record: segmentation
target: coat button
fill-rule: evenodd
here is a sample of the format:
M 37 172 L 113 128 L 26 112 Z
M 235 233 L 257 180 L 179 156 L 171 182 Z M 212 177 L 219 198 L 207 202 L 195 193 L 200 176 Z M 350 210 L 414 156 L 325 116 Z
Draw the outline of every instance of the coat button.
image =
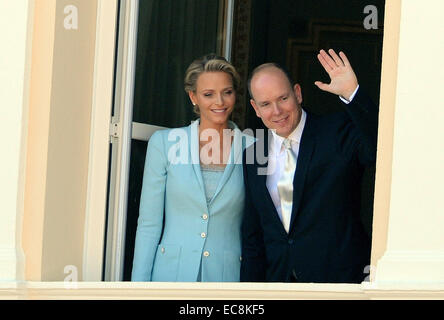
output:
M 201 235 L 202 238 L 206 238 L 206 233 L 204 232 L 202 232 Z
M 239 260 L 242 261 L 242 256 L 241 257 L 240 255 Z
M 289 239 L 288 242 L 288 244 L 293 244 L 294 242 L 294 240 L 293 239 Z
M 207 214 L 203 214 L 202 217 L 205 221 L 206 220 L 208 219 L 208 215 Z
M 165 248 L 163 246 L 161 249 L 162 254 L 163 253 L 165 252 Z
M 211 254 L 207 251 L 206 251 L 202 254 L 206 257 L 207 257 Z

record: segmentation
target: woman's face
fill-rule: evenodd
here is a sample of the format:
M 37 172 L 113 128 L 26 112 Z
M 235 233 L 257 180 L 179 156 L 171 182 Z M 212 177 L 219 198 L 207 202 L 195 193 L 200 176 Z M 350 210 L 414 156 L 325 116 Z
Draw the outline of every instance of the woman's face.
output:
M 200 111 L 201 125 L 208 127 L 216 127 L 227 124 L 228 118 L 233 110 L 235 104 L 236 96 L 232 81 L 231 75 L 222 71 L 217 71 L 215 72 L 205 72 L 200 75 L 197 80 L 195 92 L 190 91 L 189 94 L 192 103 L 197 105 Z

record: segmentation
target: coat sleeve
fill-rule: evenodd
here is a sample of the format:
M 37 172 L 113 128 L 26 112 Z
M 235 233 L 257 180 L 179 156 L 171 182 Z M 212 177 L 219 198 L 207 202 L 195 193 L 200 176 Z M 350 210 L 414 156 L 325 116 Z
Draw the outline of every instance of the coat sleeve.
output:
M 353 128 L 355 139 L 354 143 L 356 147 L 357 155 L 359 162 L 363 165 L 373 165 L 376 161 L 377 142 L 378 120 L 378 115 L 379 109 L 372 101 L 370 97 L 360 88 L 359 88 L 357 93 L 352 102 L 345 107 L 352 121 Z
M 163 226 L 164 212 L 165 189 L 168 161 L 161 131 L 157 131 L 151 137 L 148 144 L 144 168 L 142 189 L 141 193 L 138 222 L 136 235 L 132 274 L 131 281 L 151 281 L 151 275 L 156 252 L 161 236 Z
M 246 152 L 244 152 L 243 166 L 244 170 L 245 192 L 246 197 L 244 214 L 241 228 L 242 238 L 242 256 L 240 276 L 240 282 L 262 282 L 266 280 L 266 259 L 262 228 L 259 215 L 254 205 L 251 193 L 248 186 L 249 182 L 246 169 L 245 156 Z

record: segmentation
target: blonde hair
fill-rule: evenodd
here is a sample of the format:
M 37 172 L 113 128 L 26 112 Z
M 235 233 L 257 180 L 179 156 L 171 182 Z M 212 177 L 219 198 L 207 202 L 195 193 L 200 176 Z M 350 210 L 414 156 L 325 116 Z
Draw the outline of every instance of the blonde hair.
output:
M 191 91 L 196 92 L 197 79 L 202 73 L 209 72 L 217 72 L 219 71 L 224 72 L 230 75 L 232 80 L 232 84 L 235 91 L 237 91 L 240 85 L 240 77 L 233 65 L 232 65 L 224 58 L 220 56 L 213 54 L 209 54 L 195 60 L 190 64 L 185 73 L 184 82 L 184 88 L 187 93 Z M 194 106 L 193 110 L 196 114 L 200 114 L 198 106 Z

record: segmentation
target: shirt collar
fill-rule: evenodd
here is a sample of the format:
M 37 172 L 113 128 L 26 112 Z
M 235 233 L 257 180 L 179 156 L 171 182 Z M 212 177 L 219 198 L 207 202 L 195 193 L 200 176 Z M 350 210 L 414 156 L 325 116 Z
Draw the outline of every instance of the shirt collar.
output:
M 301 139 L 306 120 L 306 113 L 301 107 L 301 118 L 298 125 L 297 126 L 287 138 L 291 140 L 292 146 L 296 143 L 300 144 Z M 282 151 L 282 144 L 285 139 L 285 138 L 280 136 L 276 134 L 275 130 L 270 130 L 272 131 L 273 139 L 273 144 L 272 142 L 273 149 L 279 153 Z

